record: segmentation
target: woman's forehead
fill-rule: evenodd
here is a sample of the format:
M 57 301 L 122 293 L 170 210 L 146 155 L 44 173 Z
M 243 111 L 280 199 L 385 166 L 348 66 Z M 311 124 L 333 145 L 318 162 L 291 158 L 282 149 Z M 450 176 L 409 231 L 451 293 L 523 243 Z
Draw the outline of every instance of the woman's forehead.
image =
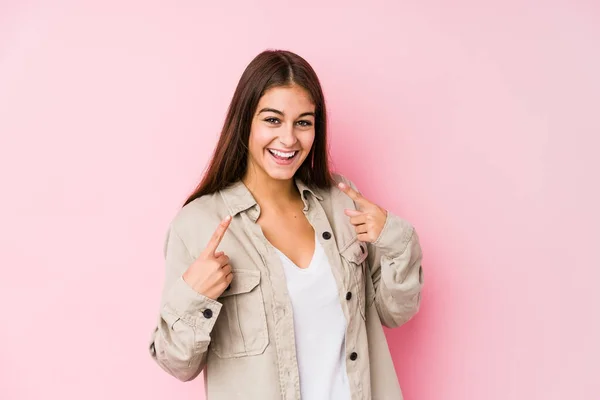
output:
M 290 86 L 279 86 L 271 88 L 265 92 L 259 101 L 258 110 L 259 110 L 265 107 L 276 109 L 285 113 L 298 111 L 303 112 L 314 111 L 315 105 L 309 92 L 299 85 L 294 85 Z

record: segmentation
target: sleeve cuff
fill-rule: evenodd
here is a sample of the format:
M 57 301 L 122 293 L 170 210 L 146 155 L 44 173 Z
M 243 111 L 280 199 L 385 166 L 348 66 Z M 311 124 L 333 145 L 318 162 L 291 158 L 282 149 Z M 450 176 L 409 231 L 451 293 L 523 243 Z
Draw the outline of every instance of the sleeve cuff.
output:
M 170 291 L 164 306 L 164 310 L 168 313 L 175 316 L 189 325 L 194 327 L 201 326 L 209 331 L 212 329 L 221 309 L 222 304 L 203 295 L 197 292 L 184 281 L 183 277 L 178 277 Z
M 386 256 L 394 258 L 402 255 L 406 249 L 413 235 L 414 229 L 412 225 L 407 221 L 399 217 L 388 211 L 386 221 L 381 233 L 373 245 L 380 249 Z

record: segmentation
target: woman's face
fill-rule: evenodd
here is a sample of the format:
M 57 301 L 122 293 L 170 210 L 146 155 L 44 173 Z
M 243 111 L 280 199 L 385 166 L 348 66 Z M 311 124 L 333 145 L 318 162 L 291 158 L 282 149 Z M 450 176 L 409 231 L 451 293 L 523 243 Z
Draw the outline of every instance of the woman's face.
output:
M 266 91 L 259 101 L 256 111 L 253 117 L 249 139 L 249 154 L 248 167 L 252 174 L 265 174 L 272 179 L 281 180 L 291 179 L 308 155 L 315 138 L 315 107 L 308 92 L 298 85 L 275 87 Z

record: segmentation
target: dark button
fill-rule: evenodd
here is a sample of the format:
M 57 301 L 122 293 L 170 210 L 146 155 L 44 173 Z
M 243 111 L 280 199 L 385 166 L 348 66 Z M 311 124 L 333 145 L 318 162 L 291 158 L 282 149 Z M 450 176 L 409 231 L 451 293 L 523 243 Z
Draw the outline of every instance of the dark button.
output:
M 352 352 L 350 355 L 350 360 L 355 361 L 357 359 L 358 355 L 356 352 Z
M 322 236 L 325 240 L 329 240 L 331 237 L 332 236 L 331 233 L 326 231 L 326 232 L 323 233 Z
M 347 292 L 346 296 L 346 300 L 350 300 L 352 298 L 352 294 L 351 292 Z
M 203 312 L 203 316 L 207 319 L 208 319 L 212 318 L 213 314 L 212 310 L 210 309 L 205 309 Z

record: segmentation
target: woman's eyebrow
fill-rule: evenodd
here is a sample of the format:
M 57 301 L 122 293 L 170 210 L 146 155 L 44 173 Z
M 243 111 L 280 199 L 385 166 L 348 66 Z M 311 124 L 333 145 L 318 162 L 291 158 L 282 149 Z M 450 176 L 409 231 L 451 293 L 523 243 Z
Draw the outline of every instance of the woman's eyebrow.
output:
M 260 110 L 258 114 L 260 114 L 264 112 L 272 112 L 278 114 L 282 116 L 285 116 L 284 112 L 281 111 L 276 109 L 270 108 L 264 108 Z M 313 112 L 306 112 L 299 115 L 298 118 L 306 116 L 311 116 L 315 117 L 315 113 Z
M 260 114 L 264 112 L 271 112 L 284 116 L 285 114 L 281 111 L 271 108 L 264 108 L 257 114 Z

